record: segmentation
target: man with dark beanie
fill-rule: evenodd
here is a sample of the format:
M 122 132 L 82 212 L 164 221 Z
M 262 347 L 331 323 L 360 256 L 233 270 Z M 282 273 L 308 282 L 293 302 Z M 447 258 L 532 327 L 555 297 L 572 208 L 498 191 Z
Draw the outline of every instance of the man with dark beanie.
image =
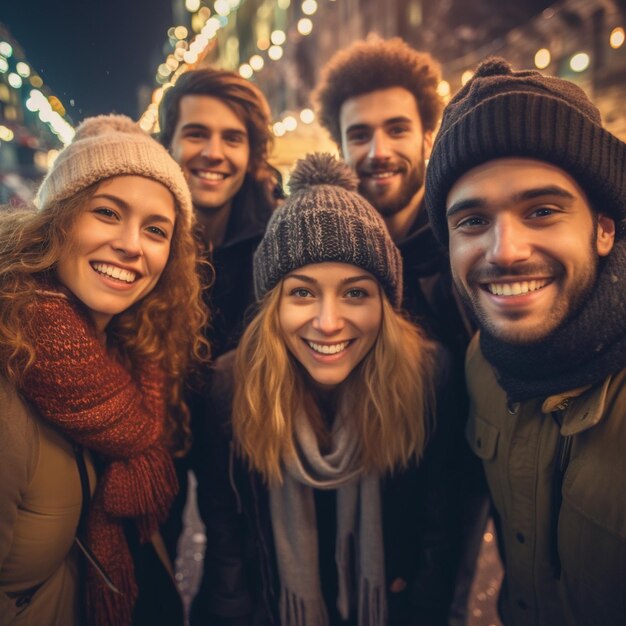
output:
M 473 313 L 480 330 L 468 349 L 466 369 L 471 405 L 467 436 L 475 453 L 482 459 L 497 515 L 506 575 L 498 603 L 505 626 L 623 625 L 626 613 L 626 254 L 626 145 L 603 128 L 598 110 L 576 84 L 532 71 L 514 71 L 502 58 L 486 60 L 447 106 L 428 168 L 426 202 L 434 232 L 441 242 L 448 244 L 455 287 Z
M 437 90 L 441 77 L 439 65 L 430 54 L 415 50 L 399 38 L 384 40 L 378 37 L 370 37 L 337 52 L 324 67 L 316 95 L 320 123 L 327 129 L 347 162 L 359 177 L 359 191 L 380 213 L 403 258 L 404 296 L 402 305 L 411 318 L 425 328 L 451 351 L 458 374 L 448 393 L 456 399 L 456 409 L 439 423 L 439 443 L 431 448 L 430 457 L 439 470 L 430 471 L 425 463 L 418 471 L 419 479 L 434 499 L 424 502 L 419 495 L 405 505 L 416 508 L 423 520 L 418 523 L 421 543 L 414 558 L 416 576 L 403 595 L 421 610 L 420 623 L 426 626 L 466 624 L 466 606 L 488 512 L 488 502 L 482 469 L 464 440 L 463 432 L 467 409 L 463 367 L 465 352 L 474 329 L 452 287 L 447 254 L 434 237 L 423 205 L 425 168 L 443 104 Z

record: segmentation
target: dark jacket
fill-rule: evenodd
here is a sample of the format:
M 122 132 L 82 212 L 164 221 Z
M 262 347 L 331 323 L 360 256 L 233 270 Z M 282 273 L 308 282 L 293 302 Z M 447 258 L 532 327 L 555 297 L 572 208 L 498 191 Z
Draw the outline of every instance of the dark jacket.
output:
M 398 244 L 403 260 L 404 296 L 402 305 L 410 317 L 447 348 L 452 356 L 453 375 L 445 393 L 456 398 L 455 409 L 441 416 L 448 422 L 439 426 L 448 429 L 447 445 L 431 453 L 442 457 L 436 462 L 448 464 L 448 477 L 425 477 L 424 481 L 431 481 L 430 490 L 439 491 L 441 509 L 455 508 L 457 517 L 448 526 L 435 529 L 425 541 L 427 558 L 441 581 L 456 578 L 450 608 L 450 623 L 465 624 L 469 595 L 489 509 L 488 494 L 483 470 L 464 440 L 464 430 L 468 412 L 468 402 L 464 374 L 465 352 L 475 328 L 453 286 L 448 255 L 436 240 L 422 205 L 408 235 Z M 424 584 L 418 581 L 413 592 L 417 595 L 429 592 L 428 568 L 424 568 Z M 446 623 L 440 615 L 437 623 Z M 451 552 L 448 545 L 455 545 L 455 550 Z
M 448 254 L 437 241 L 428 222 L 425 207 L 421 206 L 415 222 L 404 239 L 396 243 L 403 258 L 403 276 L 404 286 L 403 307 L 410 317 L 447 348 L 459 363 L 463 363 L 466 349 L 475 329 L 453 287 Z
M 207 408 L 204 451 L 207 462 L 203 472 L 198 475 L 198 505 L 206 528 L 207 542 L 202 585 L 194 601 L 191 618 L 192 626 L 205 624 L 231 626 L 279 624 L 277 615 L 279 587 L 269 511 L 268 491 L 259 475 L 249 469 L 233 452 L 230 433 L 230 416 L 233 381 L 231 355 L 226 355 L 216 364 L 211 383 L 211 403 Z M 390 626 L 445 625 L 454 583 L 455 569 L 449 566 L 458 551 L 458 542 L 451 540 L 457 515 L 456 501 L 446 496 L 448 484 L 456 479 L 450 461 L 454 455 L 449 415 L 458 411 L 454 394 L 447 393 L 448 388 L 456 383 L 445 352 L 441 350 L 437 422 L 420 465 L 385 478 L 383 486 L 383 527 L 387 578 L 389 582 L 399 577 L 409 582 L 407 590 L 399 594 L 389 594 Z
M 211 353 L 213 360 L 236 346 L 255 303 L 253 283 L 253 254 L 261 240 L 273 208 L 262 188 L 247 176 L 243 186 L 234 198 L 223 243 L 214 249 L 206 249 L 206 257 L 213 269 L 208 268 L 204 283 L 210 283 L 204 294 L 205 304 L 211 312 L 211 320 L 204 333 L 211 345 Z M 176 461 L 176 470 L 181 489 L 171 509 L 169 518 L 161 529 L 170 557 L 175 561 L 178 541 L 182 530 L 183 512 L 187 496 L 187 473 L 190 468 L 197 474 L 201 472 L 205 456 L 203 430 L 206 398 L 205 385 L 208 378 L 205 371 L 200 371 L 190 382 L 186 400 L 190 411 L 193 440 L 192 448 L 186 457 Z
M 205 301 L 212 317 L 207 332 L 213 359 L 235 348 L 250 316 L 250 310 L 255 301 L 253 282 L 253 255 L 262 238 L 273 209 L 260 187 L 247 179 L 243 187 L 234 197 L 224 240 L 220 246 L 208 251 L 208 259 L 214 267 L 214 275 L 212 283 L 205 293 Z

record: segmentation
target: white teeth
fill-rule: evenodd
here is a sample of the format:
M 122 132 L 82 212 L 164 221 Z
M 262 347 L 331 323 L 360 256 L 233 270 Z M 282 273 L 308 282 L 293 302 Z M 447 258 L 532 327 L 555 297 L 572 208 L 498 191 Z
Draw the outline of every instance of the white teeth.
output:
M 112 265 L 101 263 L 93 263 L 92 266 L 96 271 L 100 273 L 127 283 L 131 283 L 135 281 L 137 276 L 135 272 L 117 267 Z
M 510 296 L 523 295 L 540 289 L 546 286 L 549 281 L 545 279 L 543 280 L 536 280 L 506 283 L 488 283 L 488 291 L 494 295 L 503 296 Z
M 397 173 L 395 172 L 391 171 L 388 171 L 384 172 L 376 172 L 371 174 L 372 177 L 376 179 L 388 178 L 395 175 Z
M 196 175 L 201 178 L 207 180 L 216 181 L 225 179 L 226 175 L 222 173 L 215 172 L 209 171 L 196 171 Z
M 343 342 L 331 345 L 320 344 L 307 340 L 307 343 L 313 350 L 322 354 L 336 354 L 346 349 L 350 342 L 348 341 Z

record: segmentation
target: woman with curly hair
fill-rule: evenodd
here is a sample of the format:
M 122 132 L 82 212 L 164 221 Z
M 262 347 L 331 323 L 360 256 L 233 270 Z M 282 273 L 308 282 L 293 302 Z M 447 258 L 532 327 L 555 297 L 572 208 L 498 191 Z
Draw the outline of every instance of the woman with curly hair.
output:
M 207 345 L 200 332 L 206 321 L 197 274 L 191 200 L 181 170 L 162 147 L 125 116 L 102 116 L 86 120 L 78 129 L 72 143 L 60 153 L 37 193 L 36 208 L 5 212 L 0 218 L 0 573 L 0 623 L 72 626 L 81 623 L 123 626 L 154 623 L 182 624 L 182 609 L 157 529 L 178 489 L 172 459 L 188 447 L 189 427 L 181 380 L 195 361 L 205 357 Z
M 192 624 L 281 624 L 287 626 L 389 625 L 387 595 L 405 588 L 409 574 L 392 554 L 413 549 L 394 529 L 403 526 L 401 515 L 389 520 L 386 497 L 380 490 L 385 478 L 394 472 L 398 477 L 420 458 L 431 430 L 437 382 L 443 374 L 442 352 L 399 312 L 402 295 L 402 260 L 379 214 L 356 191 L 356 179 L 347 166 L 328 155 L 311 155 L 298 163 L 290 179 L 291 197 L 274 213 L 254 258 L 254 279 L 260 309 L 244 333 L 236 352 L 217 361 L 212 382 L 212 403 L 204 454 L 212 460 L 211 471 L 199 478 L 198 501 L 208 531 L 204 578 L 192 612 Z M 220 433 L 232 431 L 230 448 Z

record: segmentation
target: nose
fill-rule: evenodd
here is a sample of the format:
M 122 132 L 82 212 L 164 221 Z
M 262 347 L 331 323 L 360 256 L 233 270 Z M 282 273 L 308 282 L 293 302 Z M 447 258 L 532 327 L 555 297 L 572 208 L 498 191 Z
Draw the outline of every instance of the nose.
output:
M 385 160 L 390 158 L 391 152 L 389 138 L 383 129 L 376 129 L 372 135 L 368 153 L 368 158 L 372 160 Z
M 141 232 L 139 228 L 130 225 L 126 225 L 122 228 L 117 240 L 113 244 L 114 249 L 127 257 L 139 257 L 143 255 L 141 243 Z
M 314 329 L 325 335 L 332 335 L 341 330 L 344 326 L 344 321 L 339 304 L 335 298 L 323 298 L 319 304 L 317 311 L 312 323 Z
M 525 261 L 532 255 L 532 248 L 528 233 L 526 228 L 512 217 L 499 217 L 492 226 L 490 239 L 486 256 L 486 260 L 495 265 L 505 266 L 510 266 L 516 263 Z
M 223 151 L 223 145 L 221 137 L 218 134 L 214 133 L 204 142 L 202 149 L 201 154 L 207 158 L 213 160 L 223 160 L 224 156 Z

